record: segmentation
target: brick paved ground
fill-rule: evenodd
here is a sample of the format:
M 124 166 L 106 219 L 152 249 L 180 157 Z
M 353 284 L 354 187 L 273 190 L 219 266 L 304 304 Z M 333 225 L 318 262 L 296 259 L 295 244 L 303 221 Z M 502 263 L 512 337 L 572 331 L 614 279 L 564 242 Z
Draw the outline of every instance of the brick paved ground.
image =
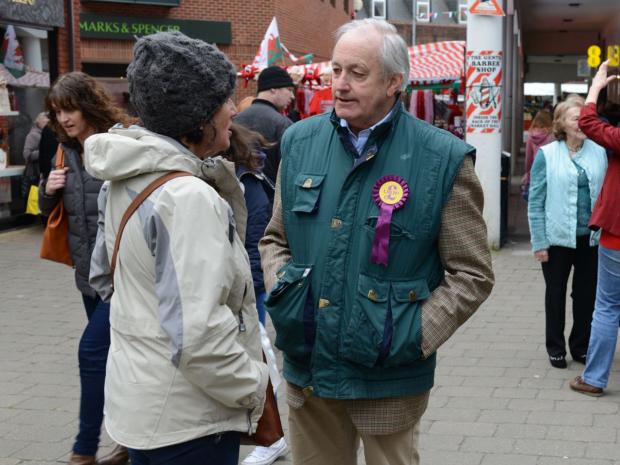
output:
M 620 465 L 620 416 L 618 410 L 620 398 L 620 378 L 616 364 L 606 396 L 594 400 L 568 390 L 568 380 L 579 373 L 580 366 L 572 363 L 566 371 L 549 367 L 544 349 L 543 286 L 542 276 L 525 243 L 509 244 L 493 257 L 498 282 L 491 298 L 480 310 L 440 351 L 436 381 L 430 406 L 422 422 L 421 451 L 423 465 Z M 40 229 L 32 228 L 0 234 L 1 287 L 0 316 L 0 465 L 47 465 L 66 461 L 75 432 L 78 400 L 77 345 L 85 319 L 79 295 L 74 286 L 71 269 L 38 259 Z M 103 438 L 104 449 L 109 448 L 109 439 Z M 292 464 L 288 456 L 280 465 Z

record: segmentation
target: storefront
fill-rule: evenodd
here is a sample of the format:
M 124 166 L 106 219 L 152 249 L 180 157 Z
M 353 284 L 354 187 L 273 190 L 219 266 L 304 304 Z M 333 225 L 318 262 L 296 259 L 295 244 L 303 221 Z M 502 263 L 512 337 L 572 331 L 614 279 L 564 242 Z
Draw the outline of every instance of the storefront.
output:
M 79 22 L 81 45 L 81 56 L 82 70 L 95 77 L 103 83 L 119 104 L 129 110 L 128 85 L 125 78 L 127 65 L 132 60 L 132 50 L 136 37 L 163 31 L 179 31 L 191 37 L 202 39 L 210 43 L 215 43 L 219 46 L 230 44 L 232 39 L 231 22 L 177 19 L 156 17 L 123 16 L 81 13 Z
M 64 26 L 64 0 L 6 0 L 0 8 L 0 32 L 5 41 L 12 40 L 13 59 L 7 57 L 8 53 L 1 57 L 3 61 L 0 65 L 0 151 L 0 227 L 10 226 L 25 220 L 25 198 L 22 187 L 24 167 L 23 148 L 26 137 L 31 128 L 36 117 L 44 109 L 44 99 L 50 84 L 50 71 L 55 73 L 58 67 L 58 60 L 56 48 L 57 28 Z M 14 62 L 21 64 L 20 68 L 14 68 Z

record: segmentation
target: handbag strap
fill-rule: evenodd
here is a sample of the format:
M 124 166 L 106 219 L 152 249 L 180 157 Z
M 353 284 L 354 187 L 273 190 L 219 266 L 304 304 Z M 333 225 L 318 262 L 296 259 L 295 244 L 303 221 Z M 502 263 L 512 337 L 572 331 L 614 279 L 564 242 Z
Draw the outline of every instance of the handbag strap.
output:
M 121 220 L 115 241 L 110 267 L 111 272 L 112 286 L 114 282 L 114 275 L 121 238 L 125 227 L 128 220 L 149 195 L 159 187 L 169 181 L 178 177 L 193 176 L 191 173 L 180 171 L 173 171 L 175 172 L 170 172 L 154 180 L 142 191 L 133 200 L 125 212 Z
M 64 167 L 64 159 L 65 153 L 63 149 L 62 148 L 61 144 L 59 144 L 55 155 L 56 160 L 56 164 L 55 167 L 58 171 L 58 169 L 63 169 Z

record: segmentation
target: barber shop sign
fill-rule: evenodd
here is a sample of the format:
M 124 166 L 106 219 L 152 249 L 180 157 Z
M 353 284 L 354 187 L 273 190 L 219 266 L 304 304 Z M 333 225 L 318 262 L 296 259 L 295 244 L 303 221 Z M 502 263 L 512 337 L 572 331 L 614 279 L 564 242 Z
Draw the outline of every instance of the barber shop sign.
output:
M 501 111 L 502 69 L 503 51 L 482 50 L 480 51 L 468 51 L 466 63 L 466 88 L 467 92 L 466 105 L 467 133 L 492 133 L 501 132 Z

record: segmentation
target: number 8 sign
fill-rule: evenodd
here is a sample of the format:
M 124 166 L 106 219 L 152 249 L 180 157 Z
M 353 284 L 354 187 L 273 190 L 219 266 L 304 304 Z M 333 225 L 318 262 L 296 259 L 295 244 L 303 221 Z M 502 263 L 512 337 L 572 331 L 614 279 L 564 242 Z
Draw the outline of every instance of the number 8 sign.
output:
M 602 60 L 601 56 L 602 52 L 600 47 L 596 45 L 592 45 L 587 49 L 588 59 L 587 61 L 590 68 L 597 68 L 601 65 Z M 609 67 L 620 67 L 620 45 L 611 45 L 607 47 L 607 59 L 610 60 Z

